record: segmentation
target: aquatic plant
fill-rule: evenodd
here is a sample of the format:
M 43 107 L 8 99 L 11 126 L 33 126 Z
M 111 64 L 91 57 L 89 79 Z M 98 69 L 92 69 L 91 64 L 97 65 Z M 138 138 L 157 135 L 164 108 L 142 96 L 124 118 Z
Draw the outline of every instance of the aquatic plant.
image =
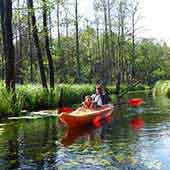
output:
M 8 116 L 12 116 L 17 114 L 17 116 L 23 107 L 24 101 L 25 101 L 23 95 L 15 94 L 11 91 L 10 91 L 5 88 L 1 88 L 0 93 L 0 116 L 1 118 Z

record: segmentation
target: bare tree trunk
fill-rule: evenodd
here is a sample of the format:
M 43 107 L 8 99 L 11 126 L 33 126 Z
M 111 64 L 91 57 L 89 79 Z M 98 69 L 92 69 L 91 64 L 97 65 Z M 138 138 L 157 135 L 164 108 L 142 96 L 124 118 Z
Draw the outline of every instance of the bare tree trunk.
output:
M 54 89 L 54 72 L 53 61 L 49 46 L 49 40 L 48 33 L 47 18 L 47 9 L 46 0 L 43 0 L 43 24 L 45 36 L 45 47 L 47 55 L 48 61 L 49 70 L 50 74 L 50 88 Z
M 28 0 L 28 6 L 29 10 L 31 10 L 32 27 L 33 29 L 33 36 L 37 52 L 38 61 L 39 63 L 40 73 L 42 84 L 43 87 L 47 89 L 48 89 L 47 84 L 45 72 L 44 67 L 42 55 L 40 46 L 39 41 L 38 32 L 36 24 L 36 20 L 34 12 L 33 4 L 33 0 Z
M 132 74 L 131 72 L 132 76 L 132 79 L 135 78 L 135 66 L 136 54 L 135 39 L 135 30 L 136 32 L 135 27 L 136 26 L 135 23 L 136 25 L 135 20 L 136 13 L 138 9 L 138 3 L 134 4 L 132 4 Z
M 110 0 L 107 1 L 108 9 L 108 17 L 109 31 L 109 36 L 110 34 L 109 39 L 109 49 L 110 63 L 109 61 L 110 65 L 109 64 L 110 68 L 110 75 L 109 75 L 112 82 L 112 75 L 115 68 L 115 45 L 113 39 L 112 25 L 111 22 L 111 8 L 112 4 L 110 4 Z
M 4 16 L 4 4 L 3 0 L 0 0 L 0 9 L 1 23 L 2 38 L 2 49 L 3 47 L 2 54 L 2 79 L 6 78 L 4 77 L 5 75 L 5 68 L 4 70 L 5 66 L 5 64 L 4 60 L 5 62 L 6 50 L 7 52 L 6 47 L 5 33 L 5 29 Z
M 116 92 L 118 96 L 120 92 L 121 78 L 121 71 L 122 67 L 121 66 L 122 50 L 122 45 L 121 30 L 121 15 L 122 7 L 120 3 L 119 5 L 119 9 L 118 13 L 119 11 L 118 18 L 118 33 L 117 37 L 118 45 L 118 52 L 117 57 L 118 55 L 117 60 L 117 66 L 116 81 Z
M 29 9 L 28 10 L 28 19 L 27 17 L 28 21 L 28 33 L 29 47 L 29 52 L 28 50 L 29 54 L 28 54 L 30 58 L 30 80 L 33 84 L 34 79 L 33 76 L 33 60 L 32 47 L 33 49 L 32 41 L 31 30 L 32 32 L 31 26 L 31 22 L 30 21 L 31 17 L 31 13 Z
M 75 0 L 75 19 L 76 33 L 76 53 L 77 67 L 77 80 L 75 81 L 80 82 L 81 78 L 80 69 L 80 57 L 79 42 L 79 32 L 78 17 L 78 4 L 77 0 Z
M 108 29 L 109 19 L 108 21 L 109 17 L 110 13 L 109 15 L 110 2 L 108 0 L 106 3 L 106 0 L 104 0 L 103 3 L 104 18 L 105 30 L 105 42 L 104 40 L 105 44 L 105 71 L 104 69 L 105 75 L 105 82 L 111 84 L 111 73 L 112 75 L 111 68 L 111 50 L 110 41 Z
M 0 40 L 0 48 L 1 47 L 2 47 L 2 48 L 1 48 L 0 49 L 1 53 L 1 62 L 2 66 L 1 64 L 1 70 L 0 75 L 1 73 L 1 79 L 4 80 L 4 55 L 2 51 L 3 51 L 3 44 L 3 42 L 1 38 Z
M 108 54 L 109 49 L 107 48 L 109 48 L 108 43 L 109 38 L 108 37 L 108 27 L 107 12 L 107 7 L 106 0 L 104 0 L 103 3 L 104 20 L 104 26 L 105 30 L 104 37 L 104 74 L 105 72 L 104 78 L 104 82 L 107 83 L 108 83 L 109 75 L 108 77 L 109 71 L 109 67 L 108 69 L 109 63 L 109 52 Z
M 133 14 L 132 21 L 132 80 L 135 76 L 135 67 L 134 69 L 135 65 L 135 35 L 134 22 L 134 16 Z
M 118 22 L 119 22 L 118 26 L 119 24 L 118 29 L 119 30 L 118 33 L 119 31 L 118 36 L 118 45 L 119 61 L 118 59 L 119 63 L 119 71 L 121 74 L 121 81 L 124 81 L 124 75 L 125 71 L 124 64 L 124 49 L 125 35 L 124 33 L 125 25 L 124 21 L 125 17 L 124 10 L 124 6 L 123 2 L 120 2 L 119 7 L 119 15 Z
M 59 2 L 61 1 L 58 0 L 57 3 L 57 28 L 58 42 L 58 47 L 60 51 L 61 46 L 60 33 L 60 16 L 59 14 L 60 10 L 60 5 L 59 7 L 60 3 Z
M 21 72 L 22 68 L 22 62 L 23 58 L 22 47 L 22 39 L 21 26 L 21 22 L 20 7 L 20 2 L 21 1 L 17 0 L 17 4 L 18 16 L 18 39 L 17 43 L 18 45 L 18 49 L 16 59 L 16 81 L 17 83 L 21 83 L 23 82 L 22 77 L 22 70 Z
M 63 78 L 64 66 L 63 68 L 64 61 L 64 57 L 62 53 L 61 46 L 61 40 L 60 36 L 61 38 L 60 33 L 60 0 L 57 0 L 57 37 L 58 35 L 57 39 L 58 37 L 57 41 L 58 39 L 58 45 L 57 43 L 58 47 L 58 48 L 60 60 L 61 64 L 60 62 L 59 67 L 57 71 L 59 71 L 58 75 L 59 83 L 62 83 L 63 82 Z
M 50 8 L 48 13 L 49 27 L 49 41 L 52 42 L 52 21 L 51 14 L 51 10 Z M 51 42 L 50 45 L 51 47 Z
M 12 0 L 4 0 L 3 2 L 4 12 L 4 30 L 2 31 L 5 35 L 2 36 L 6 39 L 5 40 L 4 42 L 6 43 L 4 50 L 5 49 L 7 50 L 4 52 L 6 56 L 5 55 L 6 63 L 6 87 L 7 89 L 11 89 L 14 93 L 15 91 L 15 76 L 16 78 L 15 71 L 15 58 L 14 51 L 13 40 L 12 23 Z
M 96 35 L 97 41 L 97 45 L 96 56 L 97 54 L 96 58 L 96 60 L 98 56 L 100 59 L 101 54 L 100 50 L 101 52 L 100 47 L 99 33 L 99 21 L 98 20 L 100 19 L 96 18 Z

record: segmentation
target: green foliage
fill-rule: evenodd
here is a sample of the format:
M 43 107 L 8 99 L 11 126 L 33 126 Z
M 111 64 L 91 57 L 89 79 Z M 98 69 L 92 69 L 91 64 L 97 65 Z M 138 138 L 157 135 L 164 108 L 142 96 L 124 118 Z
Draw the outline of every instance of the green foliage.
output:
M 0 94 L 0 104 L 1 102 L 0 107 L 0 117 L 13 116 L 19 113 L 23 107 L 24 101 L 24 97 L 21 95 L 15 94 L 11 91 L 6 90 L 8 89 L 2 88 L 1 87 Z
M 17 113 L 18 113 L 23 109 L 32 110 L 53 108 L 57 108 L 59 100 L 59 92 L 62 87 L 63 91 L 63 99 L 65 104 L 68 105 L 76 104 L 81 103 L 86 95 L 91 95 L 96 92 L 95 91 L 95 85 L 89 84 L 81 84 L 83 85 L 73 84 L 74 85 L 64 84 L 56 85 L 54 90 L 46 91 L 48 90 L 41 88 L 43 87 L 39 84 L 35 84 L 19 85 L 16 87 L 16 94 L 15 96 L 12 92 L 8 92 L 5 88 L 3 83 L 1 80 L 0 85 L 0 103 L 1 101 L 0 110 L 1 116 L 5 115 L 6 116 L 12 116 Z M 115 86 L 107 86 L 105 89 L 108 94 L 115 94 Z M 139 90 L 144 89 L 144 86 L 140 86 L 132 89 L 130 90 Z M 121 89 L 122 92 L 127 89 L 127 85 L 123 85 L 122 84 Z M 115 100 L 115 96 L 111 96 L 112 101 L 114 104 Z M 15 98 L 15 103 L 14 101 Z
M 71 104 L 78 103 L 83 100 L 85 99 L 83 98 L 87 95 L 90 95 L 94 93 L 95 91 L 95 85 L 86 84 L 80 85 L 76 84 L 72 85 L 63 84 L 59 86 L 62 87 L 64 92 L 64 102 L 68 104 Z
M 24 106 L 25 109 L 30 109 L 32 110 L 38 108 L 43 108 L 55 106 L 57 105 L 59 97 L 58 94 L 58 88 L 55 88 L 53 91 L 47 92 L 47 90 L 43 89 L 42 86 L 37 84 L 38 85 L 28 85 L 18 86 L 17 91 L 18 94 L 24 96 L 25 99 Z
M 105 88 L 107 93 L 110 94 L 115 94 L 116 92 L 116 86 L 115 85 L 111 86 L 112 85 L 108 86 Z
M 165 80 L 161 80 L 157 82 L 156 82 L 155 86 L 153 90 L 153 95 L 156 96 L 165 96 L 170 97 L 170 80 L 167 80 L 163 81 Z

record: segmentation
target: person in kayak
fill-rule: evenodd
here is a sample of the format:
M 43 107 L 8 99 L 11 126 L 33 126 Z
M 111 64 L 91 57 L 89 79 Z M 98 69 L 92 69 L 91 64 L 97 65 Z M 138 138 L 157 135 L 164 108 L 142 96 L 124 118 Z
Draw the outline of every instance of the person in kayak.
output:
M 96 104 L 98 106 L 102 106 L 107 104 L 111 101 L 110 100 L 109 96 L 105 93 L 103 88 L 101 84 L 97 84 L 96 87 L 96 93 L 91 96 L 94 104 Z
M 94 107 L 92 100 L 92 97 L 90 96 L 85 96 L 85 100 L 82 104 L 82 107 L 85 109 L 93 109 Z

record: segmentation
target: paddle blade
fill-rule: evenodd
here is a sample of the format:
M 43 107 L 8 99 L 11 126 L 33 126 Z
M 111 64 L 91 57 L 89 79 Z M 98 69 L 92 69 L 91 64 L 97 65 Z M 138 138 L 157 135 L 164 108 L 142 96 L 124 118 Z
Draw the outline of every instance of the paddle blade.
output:
M 128 104 L 133 107 L 139 107 L 143 104 L 143 100 L 140 98 L 133 98 L 128 100 Z

